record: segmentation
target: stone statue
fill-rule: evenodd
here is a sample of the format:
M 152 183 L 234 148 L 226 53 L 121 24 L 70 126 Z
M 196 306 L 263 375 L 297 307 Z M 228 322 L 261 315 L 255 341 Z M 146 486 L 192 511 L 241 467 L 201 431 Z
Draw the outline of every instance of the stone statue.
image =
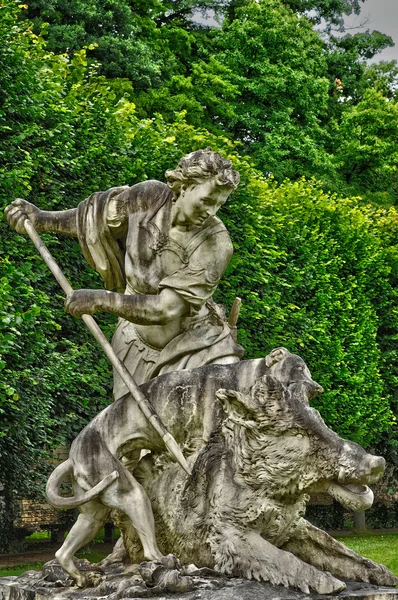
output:
M 80 517 L 57 554 L 62 566 L 81 587 L 88 582 L 72 561 L 74 552 L 93 537 L 104 522 L 111 508 L 117 505 L 130 519 L 128 548 L 132 562 L 140 563 L 147 554 L 134 507 L 135 498 L 129 472 L 118 458 L 130 447 L 149 448 L 152 452 L 139 463 L 136 474 L 153 502 L 158 541 L 162 553 L 174 553 L 185 564 L 194 562 L 197 567 L 213 568 L 226 575 L 268 581 L 274 584 L 323 594 L 341 591 L 346 587 L 340 578 L 386 585 L 398 585 L 398 579 L 383 566 L 361 557 L 306 521 L 303 516 L 311 492 L 327 491 L 349 509 L 362 511 L 373 503 L 373 495 L 367 484 L 376 482 L 384 473 L 385 463 L 383 458 L 367 454 L 359 445 L 340 438 L 326 426 L 318 412 L 309 406 L 309 401 L 323 389 L 315 382 L 302 359 L 283 348 L 276 348 L 264 359 L 250 360 L 228 365 L 209 365 L 193 370 L 165 374 L 141 386 L 158 414 L 181 445 L 192 468 L 191 477 L 168 459 L 160 439 L 150 430 L 134 404 L 126 395 L 102 411 L 72 443 L 69 459 L 55 469 L 48 482 L 47 494 L 54 507 L 80 507 Z M 59 490 L 63 478 L 72 471 L 74 477 L 74 496 L 61 497 Z M 127 582 L 123 588 L 124 597 L 130 597 Z
M 243 354 L 243 350 L 234 340 L 221 308 L 211 300 L 233 251 L 228 232 L 216 213 L 239 183 L 239 174 L 232 169 L 231 163 L 210 150 L 200 150 L 187 155 L 179 163 L 176 169 L 167 171 L 168 185 L 154 180 L 95 193 L 74 209 L 58 212 L 42 211 L 20 198 L 6 208 L 7 221 L 18 233 L 24 233 L 24 221 L 27 216 L 37 231 L 50 231 L 78 237 L 86 260 L 103 277 L 106 289 L 119 292 L 100 290 L 77 290 L 66 300 L 66 308 L 74 317 L 104 311 L 117 315 L 119 320 L 112 344 L 117 354 L 139 384 L 165 372 L 193 368 L 214 362 L 226 364 L 236 362 Z M 114 384 L 114 399 L 121 397 L 128 389 L 115 373 Z
M 277 347 L 264 359 L 241 361 L 242 348 L 236 343 L 221 308 L 211 299 L 233 251 L 227 231 L 215 214 L 240 180 L 230 163 L 209 150 L 193 152 L 182 159 L 176 169 L 167 172 L 168 185 L 155 181 L 95 193 L 74 209 L 60 212 L 45 212 L 22 200 L 15 200 L 6 210 L 8 222 L 20 233 L 25 233 L 24 221 L 27 217 L 39 231 L 54 231 L 78 237 L 86 260 L 102 275 L 107 290 L 77 290 L 68 296 L 65 307 L 75 317 L 104 310 L 120 317 L 112 344 L 118 356 L 127 366 L 167 429 L 180 445 L 192 471 L 188 474 L 171 460 L 160 436 L 151 426 L 119 376 L 115 376 L 114 402 L 97 415 L 72 443 L 69 458 L 55 469 L 47 484 L 47 497 L 58 508 L 79 508 L 80 515 L 56 555 L 63 569 L 79 587 L 98 586 L 91 595 L 118 599 L 171 591 L 187 591 L 196 577 L 185 577 L 174 554 L 185 563 L 193 563 L 186 573 L 214 569 L 226 575 L 266 581 L 306 592 L 337 593 L 346 587 L 340 577 L 383 585 L 398 585 L 398 579 L 384 567 L 356 554 L 302 518 L 311 492 L 327 491 L 351 510 L 363 510 L 373 503 L 373 495 L 367 485 L 376 482 L 384 472 L 385 459 L 367 454 L 360 446 L 339 437 L 325 425 L 320 415 L 308 403 L 321 390 L 301 358 Z M 121 511 L 127 550 L 133 563 L 145 559 L 139 576 L 104 579 L 101 573 L 83 570 L 73 559 L 75 552 L 94 538 L 114 508 Z M 59 491 L 65 476 L 72 475 L 73 495 L 65 498 Z M 56 589 L 59 578 L 56 574 L 53 597 L 64 598 Z M 48 582 L 53 564 L 46 572 L 43 585 Z M 140 460 L 143 449 L 152 451 Z
M 112 342 L 113 349 L 139 384 L 163 373 L 214 363 L 228 364 L 239 361 L 244 351 L 235 341 L 222 309 L 211 299 L 233 252 L 228 232 L 216 213 L 239 183 L 239 174 L 232 169 L 231 163 L 210 150 L 199 150 L 181 159 L 176 169 L 167 171 L 168 185 L 158 181 L 148 181 L 130 187 L 124 186 L 93 194 L 75 209 L 55 212 L 43 211 L 19 198 L 6 208 L 7 221 L 18 233 L 25 233 L 24 222 L 28 217 L 37 231 L 50 231 L 77 237 L 87 261 L 103 277 L 106 288 L 117 292 L 102 290 L 76 290 L 66 299 L 66 308 L 74 317 L 104 311 L 117 315 L 119 320 Z M 133 504 L 136 515 L 132 522 L 141 523 L 142 536 L 147 558 L 159 558 L 149 500 L 140 486 L 136 484 L 136 499 Z M 130 446 L 123 456 L 124 462 L 132 472 L 139 460 L 140 450 Z M 116 400 L 128 392 L 125 384 L 115 370 L 113 395 Z

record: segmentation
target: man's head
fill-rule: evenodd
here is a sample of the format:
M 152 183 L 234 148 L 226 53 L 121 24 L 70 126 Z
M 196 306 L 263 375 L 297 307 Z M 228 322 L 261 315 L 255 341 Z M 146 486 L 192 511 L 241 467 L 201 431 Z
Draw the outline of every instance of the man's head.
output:
M 240 179 L 239 173 L 232 168 L 232 163 L 222 158 L 218 153 L 214 152 L 208 149 L 195 151 L 185 156 L 180 160 L 176 169 L 166 171 L 166 176 L 169 187 L 173 190 L 175 197 L 179 196 L 182 186 L 188 187 L 193 184 L 199 184 L 209 180 L 213 179 L 217 187 L 229 188 L 230 192 L 237 188 Z
M 231 162 L 222 158 L 219 154 L 208 149 L 192 152 L 181 159 L 176 169 L 167 171 L 166 175 L 169 187 L 174 191 L 176 213 L 178 214 L 177 223 L 189 227 L 201 226 L 208 217 L 213 216 L 226 200 L 230 194 L 237 186 L 239 182 L 239 174 L 232 167 Z

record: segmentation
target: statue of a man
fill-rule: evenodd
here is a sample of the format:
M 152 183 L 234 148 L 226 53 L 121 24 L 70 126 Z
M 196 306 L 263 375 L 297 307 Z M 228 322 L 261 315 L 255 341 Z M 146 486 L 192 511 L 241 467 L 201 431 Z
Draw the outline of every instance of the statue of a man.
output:
M 6 210 L 8 222 L 20 233 L 24 233 L 23 220 L 28 217 L 38 231 L 51 231 L 78 237 L 86 260 L 103 276 L 106 288 L 117 292 L 102 290 L 76 290 L 66 299 L 66 308 L 74 316 L 104 311 L 117 315 L 119 320 L 112 342 L 114 349 L 139 384 L 165 372 L 193 368 L 212 363 L 228 364 L 238 361 L 244 351 L 234 340 L 220 308 L 212 301 L 212 296 L 231 257 L 233 249 L 227 230 L 216 214 L 239 183 L 239 174 L 232 169 L 231 163 L 210 150 L 199 150 L 181 159 L 176 169 L 165 172 L 169 185 L 154 180 L 95 193 L 74 209 L 56 212 L 42 211 L 24 200 L 15 200 Z M 114 399 L 120 398 L 128 389 L 115 372 Z
M 66 308 L 75 317 L 104 310 L 120 317 L 111 345 L 139 385 L 163 373 L 215 363 L 227 364 L 237 362 L 243 354 L 242 348 L 235 342 L 221 309 L 213 302 L 212 297 L 232 255 L 232 246 L 227 230 L 216 214 L 239 183 L 239 174 L 233 170 L 230 162 L 210 150 L 200 150 L 183 157 L 175 170 L 166 171 L 168 185 L 155 180 L 94 193 L 75 209 L 54 212 L 44 211 L 19 198 L 6 208 L 7 221 L 18 233 L 25 233 L 24 220 L 28 217 L 38 231 L 50 231 L 78 237 L 86 261 L 100 273 L 108 290 L 76 290 L 66 299 Z M 155 559 L 161 556 L 156 543 L 153 517 L 149 498 L 132 473 L 139 458 L 140 451 L 134 450 L 123 457 L 124 464 L 130 471 L 130 482 L 135 500 L 129 516 L 139 533 L 146 558 Z M 79 537 L 83 524 L 90 531 L 94 525 L 82 516 L 69 536 L 72 546 Z M 128 392 L 123 380 L 115 373 L 114 384 L 114 400 Z M 64 563 L 64 568 L 71 573 L 74 565 Z
M 117 315 L 119 320 L 112 342 L 115 351 L 139 385 L 160 374 L 172 371 L 193 368 L 212 363 L 226 364 L 238 362 L 244 350 L 235 342 L 221 308 L 213 302 L 212 297 L 231 257 L 233 249 L 227 230 L 216 214 L 239 183 L 239 174 L 233 170 L 230 162 L 210 150 L 200 150 L 189 154 L 181 159 L 176 169 L 165 172 L 169 185 L 153 180 L 94 193 L 75 209 L 53 212 L 41 210 L 27 201 L 17 199 L 6 208 L 7 221 L 18 233 L 25 233 L 24 220 L 28 217 L 37 230 L 55 232 L 77 237 L 87 261 L 102 276 L 107 290 L 76 290 L 66 299 L 66 308 L 74 317 L 104 311 Z M 155 559 L 161 556 L 156 543 L 153 517 L 148 496 L 132 474 L 141 452 L 134 450 L 123 457 L 124 464 L 131 471 L 130 484 L 136 499 L 129 515 L 139 533 L 146 558 Z M 114 400 L 118 399 L 129 391 L 116 372 L 114 382 Z M 89 533 L 93 526 L 81 516 L 74 528 L 86 526 Z M 71 545 L 79 536 L 72 530 L 69 536 Z M 74 565 L 63 565 L 70 573 Z

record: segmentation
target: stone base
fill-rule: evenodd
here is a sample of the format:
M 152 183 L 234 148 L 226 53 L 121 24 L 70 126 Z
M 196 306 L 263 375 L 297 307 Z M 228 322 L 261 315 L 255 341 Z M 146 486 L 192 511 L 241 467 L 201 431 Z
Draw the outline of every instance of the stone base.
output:
M 83 589 L 76 587 L 59 565 L 55 559 L 46 564 L 41 572 L 29 571 L 19 576 L 0 578 L 0 600 L 121 600 L 133 598 L 138 600 L 151 597 L 161 600 L 302 600 L 310 598 L 314 600 L 326 600 L 332 598 L 338 598 L 342 600 L 398 600 L 398 588 L 382 587 L 370 584 L 347 581 L 347 589 L 337 594 L 327 595 L 312 594 L 309 596 L 301 592 L 264 583 L 235 578 L 228 578 L 210 569 L 197 569 L 194 565 L 184 568 L 171 564 L 166 566 L 155 563 L 147 562 L 140 565 L 124 565 L 120 563 L 101 569 L 85 560 L 77 561 L 80 570 L 86 574 L 94 586 Z

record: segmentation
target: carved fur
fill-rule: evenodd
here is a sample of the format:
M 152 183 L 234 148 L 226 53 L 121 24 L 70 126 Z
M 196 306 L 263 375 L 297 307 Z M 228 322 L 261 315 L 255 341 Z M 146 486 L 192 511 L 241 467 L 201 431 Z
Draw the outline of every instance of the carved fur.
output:
M 337 577 L 388 585 L 397 585 L 398 579 L 383 566 L 361 557 L 303 519 L 310 492 L 329 490 L 353 509 L 367 508 L 373 497 L 366 484 L 376 482 L 384 471 L 384 459 L 366 453 L 359 445 L 340 438 L 326 426 L 318 412 L 308 405 L 308 390 L 320 391 L 312 381 L 308 370 L 299 358 L 284 351 L 282 358 L 274 363 L 269 359 L 269 375 L 259 378 L 248 392 L 220 389 L 216 394 L 223 405 L 225 414 L 208 443 L 197 454 L 191 478 L 170 464 L 160 475 L 143 469 L 143 482 L 148 488 L 155 514 L 158 541 L 163 551 L 176 553 L 182 561 L 193 561 L 200 566 L 214 567 L 227 574 L 269 581 L 274 584 L 295 587 L 305 592 L 331 593 L 346 587 Z M 290 377 L 300 368 L 304 379 Z
M 69 459 L 59 466 L 49 478 L 47 492 L 49 501 L 59 508 L 80 507 L 80 514 L 61 548 L 57 551 L 56 556 L 64 569 L 81 588 L 90 583 L 73 562 L 73 556 L 82 546 L 90 542 L 103 525 L 112 509 L 117 509 L 125 515 L 124 530 L 126 535 L 132 536 L 139 532 L 145 558 L 149 560 L 162 560 L 162 555 L 157 546 L 151 506 L 147 495 L 131 471 L 137 463 L 142 449 L 150 449 L 155 454 L 162 454 L 166 452 L 163 441 L 151 426 L 131 397 L 126 395 L 110 405 L 95 417 L 77 437 L 71 445 Z M 142 386 L 143 391 L 150 397 L 155 410 L 184 451 L 187 456 L 196 452 L 209 437 L 222 412 L 221 405 L 216 401 L 215 392 L 222 385 L 248 386 L 267 369 L 266 360 L 260 359 L 229 365 L 212 365 L 191 371 L 183 371 L 161 376 Z M 74 496 L 67 498 L 60 495 L 61 480 L 68 475 L 72 475 Z
M 137 478 L 150 496 L 155 512 L 157 541 L 163 553 L 176 553 L 182 561 L 216 568 L 227 574 L 259 579 L 298 588 L 305 592 L 329 593 L 345 588 L 338 576 L 395 586 L 398 580 L 383 567 L 360 557 L 302 519 L 309 492 L 329 489 L 331 493 L 342 498 L 347 506 L 358 509 L 369 506 L 373 495 L 363 484 L 375 482 L 384 471 L 384 459 L 370 455 L 357 445 L 340 438 L 326 426 L 319 414 L 309 406 L 309 399 L 323 390 L 313 379 L 302 359 L 279 347 L 264 359 L 228 365 L 212 365 L 191 371 L 170 373 L 142 386 L 163 421 L 183 449 L 192 467 L 192 475 L 188 478 L 178 466 L 170 462 L 162 443 L 129 396 L 125 396 L 102 411 L 73 442 L 70 453 L 75 494 L 74 502 L 115 472 L 119 476 L 94 499 L 80 506 L 82 521 L 74 526 L 60 551 L 63 566 L 79 582 L 79 574 L 73 571 L 73 553 L 94 536 L 115 506 L 128 516 L 126 523 L 131 559 L 139 560 L 136 528 L 140 529 L 140 516 L 130 508 L 144 499 L 137 486 Z M 152 449 L 152 456 L 139 463 L 133 479 L 124 465 L 135 466 L 142 448 Z M 161 454 L 162 468 L 152 466 Z M 359 484 L 363 487 L 348 489 L 347 485 Z

